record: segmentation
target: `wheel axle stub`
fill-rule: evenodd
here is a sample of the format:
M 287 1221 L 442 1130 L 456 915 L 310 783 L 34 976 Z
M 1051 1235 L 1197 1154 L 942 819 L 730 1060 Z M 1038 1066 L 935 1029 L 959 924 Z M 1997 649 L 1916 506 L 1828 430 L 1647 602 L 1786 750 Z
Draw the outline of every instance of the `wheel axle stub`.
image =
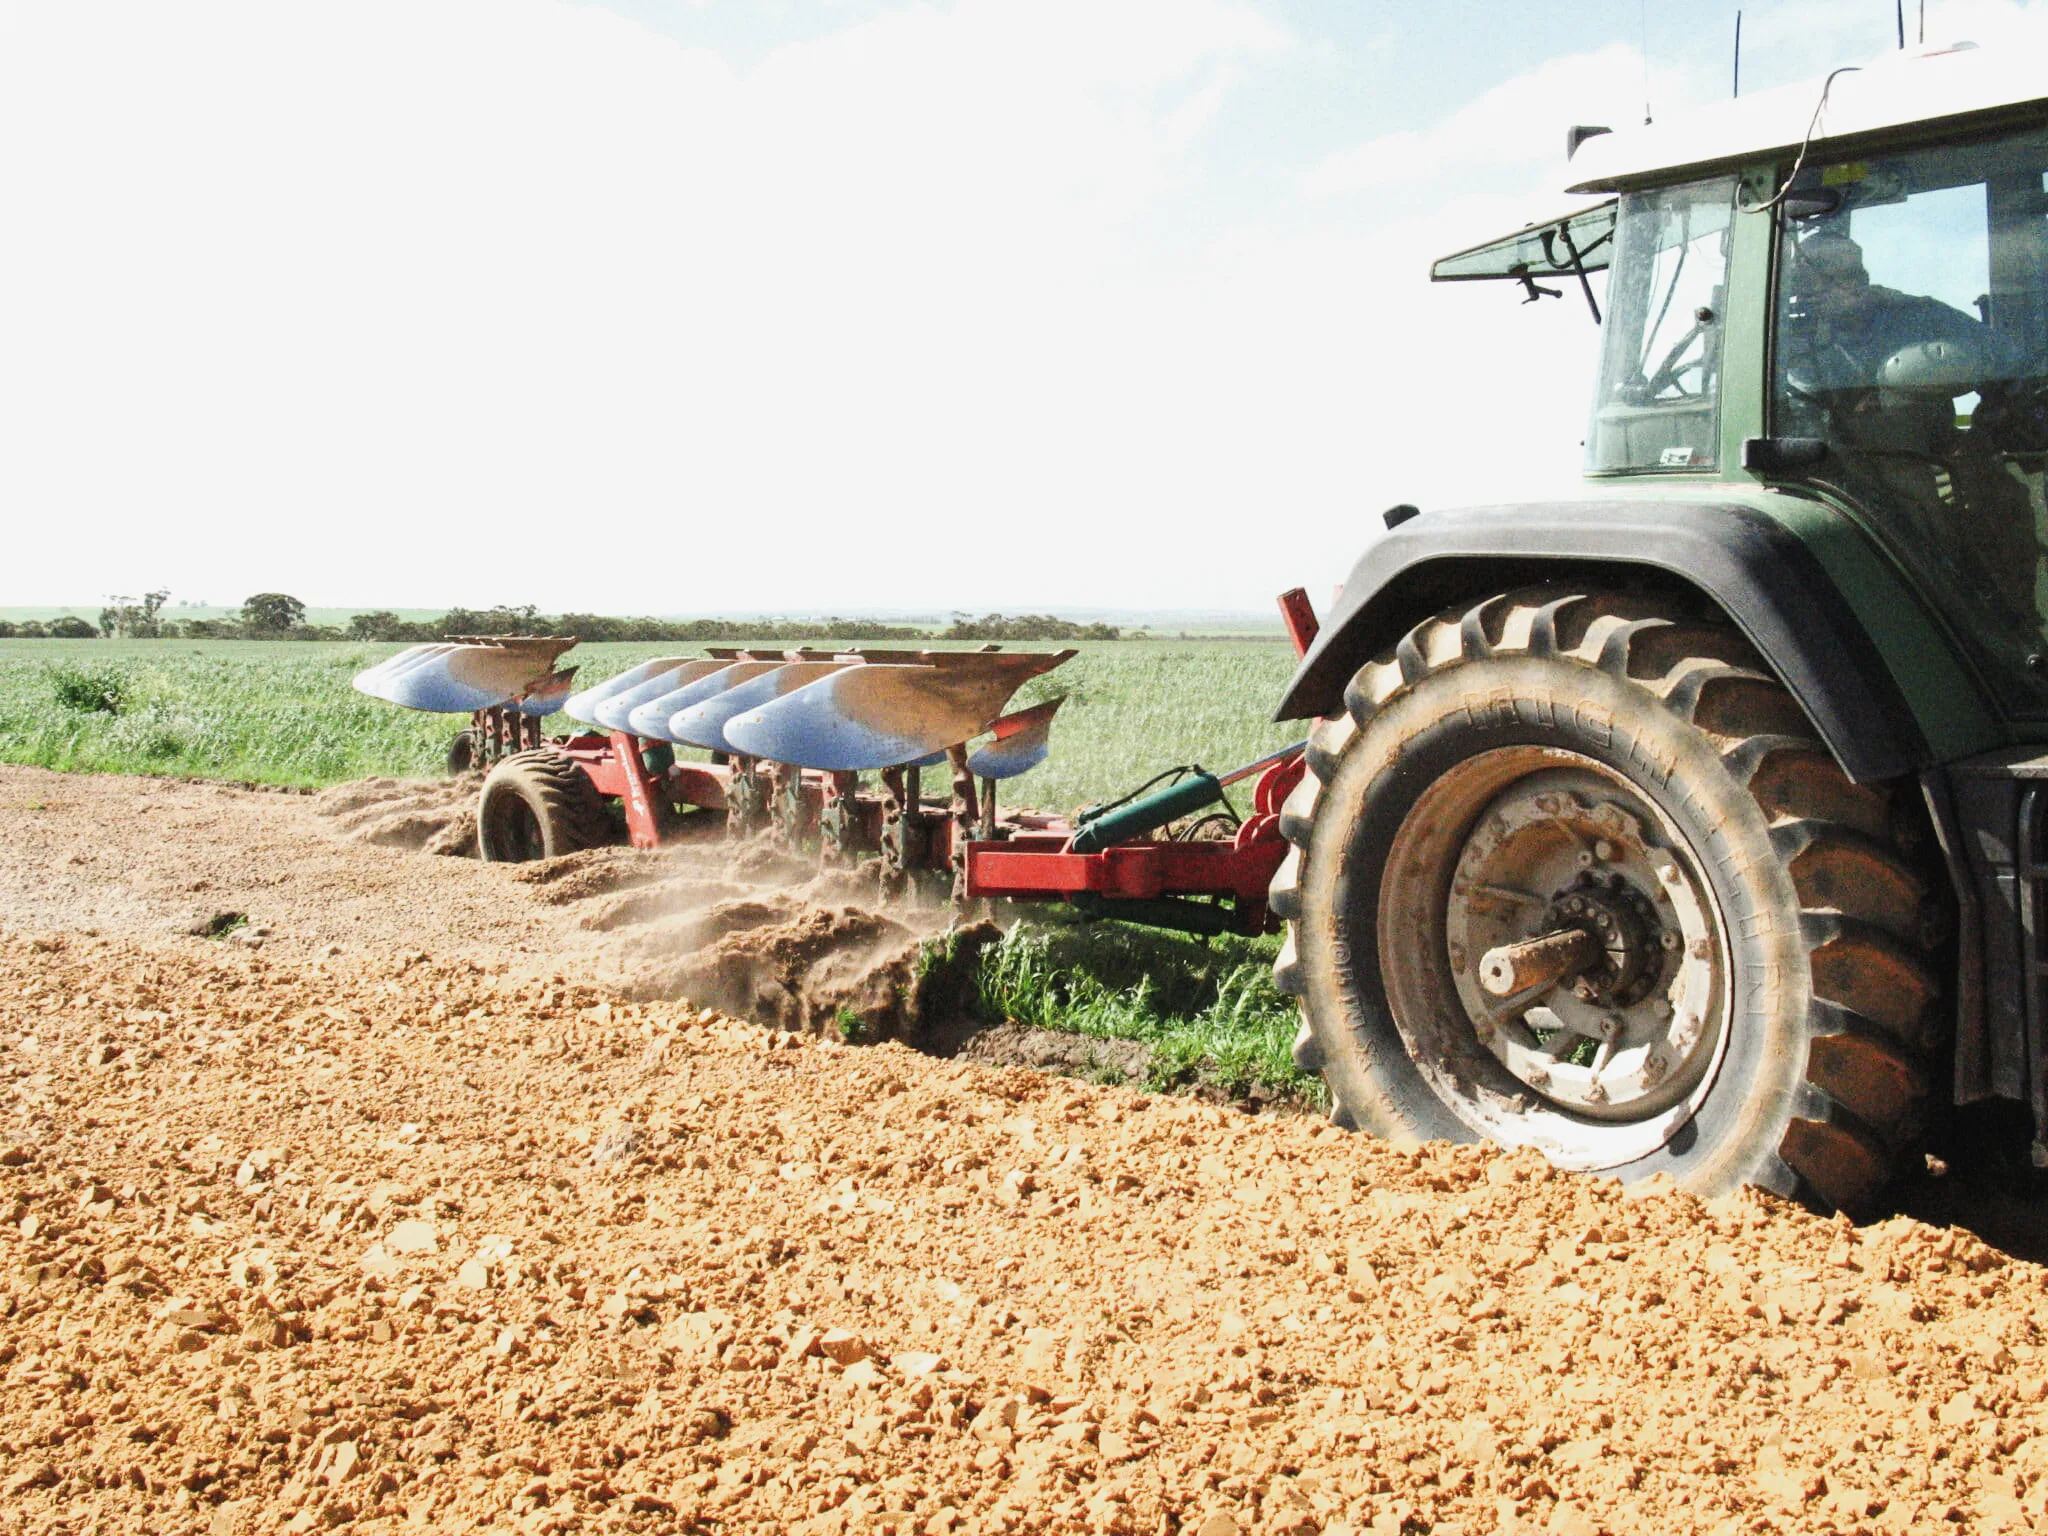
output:
M 1604 958 L 1607 946 L 1599 936 L 1586 928 L 1569 927 L 1491 949 L 1481 959 L 1479 971 L 1482 983 L 1489 993 L 1503 998 L 1565 981 Z

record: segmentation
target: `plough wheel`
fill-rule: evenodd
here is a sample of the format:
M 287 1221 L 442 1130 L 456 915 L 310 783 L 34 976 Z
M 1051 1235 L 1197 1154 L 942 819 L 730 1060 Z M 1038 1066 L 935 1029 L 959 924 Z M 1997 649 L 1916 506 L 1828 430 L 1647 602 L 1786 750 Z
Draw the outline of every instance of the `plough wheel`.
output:
M 477 813 L 479 857 L 486 862 L 523 862 L 553 858 L 613 841 L 613 830 L 604 800 L 582 771 L 568 758 L 549 748 L 509 755 L 492 769 L 482 788 Z
M 1815 1203 L 1865 1209 L 1917 1138 L 1943 1021 L 1927 956 L 1926 888 L 1892 840 L 1886 795 L 1842 775 L 1793 700 L 1731 626 L 1685 619 L 1668 599 L 1545 589 L 1511 593 L 1422 623 L 1352 680 L 1344 714 L 1319 723 L 1306 754 L 1308 771 L 1282 816 L 1291 851 L 1272 884 L 1271 907 L 1288 922 L 1275 980 L 1302 1004 L 1296 1062 L 1325 1076 L 1337 1121 L 1388 1135 L 1534 1146 L 1560 1165 L 1638 1179 L 1662 1172 L 1703 1196 L 1750 1183 Z
M 446 753 L 446 765 L 449 775 L 458 777 L 469 772 L 476 766 L 479 755 L 479 747 L 476 731 L 466 727 L 451 738 Z

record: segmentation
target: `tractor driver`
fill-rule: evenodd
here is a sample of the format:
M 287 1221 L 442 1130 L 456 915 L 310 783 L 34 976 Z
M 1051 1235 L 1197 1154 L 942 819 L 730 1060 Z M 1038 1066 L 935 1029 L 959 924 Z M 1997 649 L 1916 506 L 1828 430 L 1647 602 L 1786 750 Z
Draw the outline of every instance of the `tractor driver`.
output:
M 1979 345 L 1983 332 L 1978 321 L 1931 297 L 1907 294 L 1871 283 L 1860 246 L 1845 234 L 1817 233 L 1799 244 L 1791 288 L 1804 305 L 1806 339 L 1828 387 L 1874 387 L 1884 362 L 1907 347 L 1940 340 Z
M 2035 573 L 2041 552 L 2026 491 L 2006 473 L 1987 440 L 1960 427 L 1953 401 L 1979 387 L 1988 389 L 1989 329 L 1933 297 L 1907 294 L 1871 283 L 1860 245 L 1842 233 L 1818 232 L 1801 241 L 1786 284 L 1794 305 L 1780 357 L 1779 401 L 1808 432 L 1818 428 L 1836 451 L 1833 471 L 1851 484 L 1874 482 L 1875 504 L 1915 509 L 1915 524 L 1904 537 L 1969 592 L 1992 597 L 2017 635 L 2038 635 L 2042 618 L 2035 606 Z

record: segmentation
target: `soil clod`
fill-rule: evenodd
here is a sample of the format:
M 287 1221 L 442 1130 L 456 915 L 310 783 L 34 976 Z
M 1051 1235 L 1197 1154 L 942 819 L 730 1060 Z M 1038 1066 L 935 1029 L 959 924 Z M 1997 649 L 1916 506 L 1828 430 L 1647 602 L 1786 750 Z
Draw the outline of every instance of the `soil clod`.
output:
M 64 779 L 64 812 L 34 811 L 55 776 L 1 769 L 0 820 L 0 1424 L 8 1530 L 207 1532 L 354 1530 L 1235 1533 L 2029 1530 L 2048 1528 L 2048 1270 L 1960 1229 L 1899 1216 L 1861 1228 L 1749 1192 L 1707 1204 L 1670 1188 L 1556 1173 L 1534 1153 L 1372 1141 L 1307 1116 L 1263 1117 L 1020 1068 L 1024 1035 L 990 1030 L 944 1060 L 893 1042 L 932 1044 L 993 928 L 937 929 L 935 914 L 739 880 L 721 862 L 583 855 L 548 875 L 367 848 L 310 800 L 166 781 L 138 817 L 131 781 Z M 199 903 L 273 929 L 260 951 L 169 930 Z M 778 1027 L 744 1022 L 700 993 L 718 985 Z M 62 865 L 91 835 L 98 861 Z M 1963 1164 L 1936 1187 L 1960 1199 Z

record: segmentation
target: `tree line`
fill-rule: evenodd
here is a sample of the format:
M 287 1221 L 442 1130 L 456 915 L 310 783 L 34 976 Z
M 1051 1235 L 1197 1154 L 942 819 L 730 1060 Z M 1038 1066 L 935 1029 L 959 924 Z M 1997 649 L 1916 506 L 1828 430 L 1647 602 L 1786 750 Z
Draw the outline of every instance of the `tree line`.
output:
M 847 642 L 1114 640 L 1122 638 L 1121 627 L 1102 623 L 1082 624 L 1048 615 L 954 614 L 946 625 L 933 627 L 894 625 L 871 619 L 829 617 L 814 620 L 662 619 L 571 613 L 544 615 L 531 605 L 481 609 L 453 608 L 431 621 L 408 620 L 384 610 L 353 614 L 346 626 L 308 624 L 305 604 L 289 594 L 270 592 L 251 595 L 231 617 L 179 620 L 165 615 L 167 589 L 135 597 L 110 597 L 96 625 L 74 615 L 48 621 L 0 621 L 0 638 L 127 638 L 425 642 L 484 635 L 548 635 L 573 637 L 582 642 L 681 642 L 829 640 Z

